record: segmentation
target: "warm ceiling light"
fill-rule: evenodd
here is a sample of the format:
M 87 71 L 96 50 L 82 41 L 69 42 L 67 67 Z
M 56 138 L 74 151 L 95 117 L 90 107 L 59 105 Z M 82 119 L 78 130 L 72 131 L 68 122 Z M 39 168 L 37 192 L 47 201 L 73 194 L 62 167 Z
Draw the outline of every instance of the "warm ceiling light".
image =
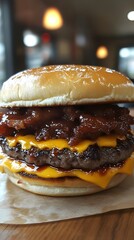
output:
M 49 8 L 45 11 L 43 18 L 43 26 L 47 29 L 51 30 L 55 30 L 61 28 L 63 24 L 63 20 L 61 15 L 58 9 L 53 7 Z
M 105 46 L 101 46 L 97 49 L 96 56 L 101 59 L 102 59 L 107 57 L 108 55 L 108 50 Z
M 134 11 L 130 11 L 127 15 L 128 20 L 133 21 L 134 21 Z

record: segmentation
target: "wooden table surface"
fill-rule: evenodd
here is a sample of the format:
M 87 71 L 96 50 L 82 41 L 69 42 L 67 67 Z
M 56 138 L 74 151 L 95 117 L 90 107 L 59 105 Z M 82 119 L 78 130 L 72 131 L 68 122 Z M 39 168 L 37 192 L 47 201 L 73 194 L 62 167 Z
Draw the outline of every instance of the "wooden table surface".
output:
M 111 212 L 99 215 L 68 220 L 56 222 L 39 224 L 29 225 L 0 225 L 0 240 L 63 240 L 120 240 L 134 240 L 134 209 L 127 210 L 123 210 Z
M 134 209 L 129 209 L 127 210 L 121 210 L 107 213 L 93 216 L 74 219 L 56 222 L 39 224 L 29 225 L 12 225 L 0 224 L 0 240 L 63 240 L 120 240 L 134 240 Z M 134 109 L 130 111 L 133 116 L 134 114 Z

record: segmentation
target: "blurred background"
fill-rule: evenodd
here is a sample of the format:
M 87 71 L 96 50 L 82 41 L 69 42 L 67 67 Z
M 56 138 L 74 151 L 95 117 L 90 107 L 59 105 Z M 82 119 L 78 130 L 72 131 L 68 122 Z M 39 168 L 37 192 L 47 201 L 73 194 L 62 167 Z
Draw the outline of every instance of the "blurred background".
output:
M 120 71 L 129 77 L 134 81 L 134 0 L 111 0 L 113 1 L 104 0 L 100 1 L 96 0 L 43 0 L 0 0 L 0 84 L 13 74 L 28 68 L 43 66 L 53 64 L 83 64 L 105 66 Z

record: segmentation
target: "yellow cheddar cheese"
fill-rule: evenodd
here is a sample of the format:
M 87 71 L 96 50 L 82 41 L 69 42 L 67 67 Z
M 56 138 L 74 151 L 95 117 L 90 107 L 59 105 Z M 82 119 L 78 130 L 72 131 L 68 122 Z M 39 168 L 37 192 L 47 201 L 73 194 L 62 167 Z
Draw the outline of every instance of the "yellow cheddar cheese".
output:
M 4 173 L 4 168 L 2 164 L 2 161 L 0 161 L 0 172 L 3 173 Z
M 0 149 L 0 172 L 3 173 L 4 173 L 3 159 L 4 159 L 5 156 L 6 155 L 1 152 L 1 147 Z
M 66 140 L 64 139 L 53 139 L 45 141 L 37 141 L 33 135 L 28 135 L 24 136 L 12 137 L 7 137 L 7 140 L 10 147 L 12 147 L 16 146 L 17 143 L 20 143 L 22 147 L 22 149 L 29 149 L 33 146 L 38 148 L 41 149 L 49 149 L 56 148 L 61 150 L 62 149 L 67 148 L 73 150 L 71 151 L 76 151 L 80 153 L 86 150 L 90 145 L 97 144 L 101 147 L 106 146 L 115 147 L 117 143 L 117 139 L 118 137 L 113 135 L 107 136 L 102 136 L 97 139 L 95 140 L 97 141 L 85 140 L 81 141 L 78 145 L 74 146 L 70 146 Z
M 4 167 L 8 168 L 10 171 L 15 173 L 20 172 L 26 172 L 29 174 L 33 174 L 39 177 L 47 179 L 48 178 L 72 177 L 77 177 L 85 181 L 93 183 L 105 189 L 113 177 L 114 176 L 119 173 L 132 174 L 134 163 L 134 158 L 130 157 L 121 167 L 114 167 L 110 168 L 104 172 L 99 171 L 91 172 L 84 172 L 86 171 L 76 169 L 72 170 L 65 171 L 61 171 L 53 167 L 49 167 L 41 168 L 35 166 L 33 167 L 28 166 L 25 162 L 21 162 L 16 160 L 11 159 L 4 154 L 0 154 L 0 171 L 2 172 L 4 171 Z M 44 141 L 36 141 L 35 137 L 32 135 L 26 135 L 28 136 L 8 137 L 7 139 L 9 146 L 12 147 L 16 146 L 17 143 L 21 143 L 22 149 L 30 149 L 32 146 L 37 147 L 40 149 L 49 149 L 56 148 L 60 149 L 67 148 L 71 149 L 73 151 L 83 152 L 85 150 L 91 145 L 96 143 L 97 144 L 102 147 L 103 146 L 108 146 L 115 147 L 117 143 L 117 140 L 118 136 L 106 136 L 100 137 L 95 141 L 85 140 L 81 141 L 78 145 L 71 147 L 65 139 L 55 139 Z
M 6 157 L 2 159 L 4 160 L 3 161 L 2 166 L 8 168 L 11 172 L 16 173 L 21 172 L 25 172 L 29 174 L 33 174 L 39 177 L 47 179 L 47 178 L 51 178 L 70 177 L 77 177 L 85 181 L 93 183 L 101 187 L 102 188 L 106 188 L 109 183 L 113 177 L 114 176 L 119 173 L 121 173 L 128 174 L 128 175 L 132 174 L 134 163 L 134 158 L 132 157 L 131 157 L 120 167 L 112 167 L 103 172 L 98 171 L 92 172 L 85 172 L 82 170 L 75 169 L 73 170 L 68 170 L 63 172 L 55 168 L 49 166 L 44 168 L 34 167 L 34 168 L 29 166 L 25 163 L 19 162 L 21 161 L 11 160 L 10 158 Z

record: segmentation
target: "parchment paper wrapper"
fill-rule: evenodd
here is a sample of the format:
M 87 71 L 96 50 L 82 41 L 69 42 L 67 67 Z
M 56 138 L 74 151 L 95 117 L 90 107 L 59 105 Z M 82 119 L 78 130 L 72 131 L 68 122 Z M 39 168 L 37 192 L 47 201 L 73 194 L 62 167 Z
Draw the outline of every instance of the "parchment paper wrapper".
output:
M 92 195 L 80 197 L 62 197 L 58 198 L 54 197 L 46 197 L 33 194 L 19 188 L 12 184 L 7 178 L 6 174 L 0 174 L 0 223 L 11 224 L 27 224 L 48 222 L 81 217 L 90 215 L 99 214 L 110 211 L 119 209 L 134 208 L 134 175 L 129 177 L 123 182 L 115 188 Z

